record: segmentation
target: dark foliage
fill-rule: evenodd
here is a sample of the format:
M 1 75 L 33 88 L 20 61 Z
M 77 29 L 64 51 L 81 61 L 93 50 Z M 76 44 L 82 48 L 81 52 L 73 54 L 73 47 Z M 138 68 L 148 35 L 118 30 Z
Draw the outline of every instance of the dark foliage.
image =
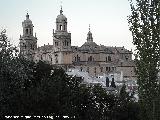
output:
M 139 108 L 138 103 L 134 102 L 126 92 L 125 94 L 125 88 L 123 88 L 119 96 L 112 94 L 108 93 L 105 89 L 98 85 L 93 86 L 81 85 L 82 79 L 70 76 L 67 75 L 64 70 L 60 68 L 56 68 L 46 63 L 41 61 L 37 63 L 32 62 L 27 60 L 20 56 L 12 56 L 13 51 L 5 47 L 4 51 L 0 51 L 1 58 L 0 59 L 0 95 L 0 115 L 2 118 L 6 115 L 17 116 L 24 116 L 28 115 L 33 117 L 29 119 L 39 119 L 33 116 L 52 116 L 56 119 L 64 119 L 63 116 L 68 116 L 73 119 L 73 117 L 78 120 L 125 120 L 130 119 L 139 120 L 137 119 Z M 6 38 L 4 36 L 4 42 Z M 40 119 L 46 119 L 45 117 Z M 21 119 L 26 119 L 24 118 L 18 118 Z

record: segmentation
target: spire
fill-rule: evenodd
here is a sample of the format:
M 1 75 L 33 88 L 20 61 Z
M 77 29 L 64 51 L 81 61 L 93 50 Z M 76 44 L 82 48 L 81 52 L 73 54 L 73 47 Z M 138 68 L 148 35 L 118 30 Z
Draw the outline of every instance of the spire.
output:
M 29 19 L 29 15 L 27 11 L 26 19 Z
M 61 15 L 63 13 L 62 6 L 61 4 L 61 8 L 60 13 Z
M 87 35 L 87 42 L 93 42 L 93 39 L 92 34 L 90 30 L 90 23 L 89 26 L 89 31 Z

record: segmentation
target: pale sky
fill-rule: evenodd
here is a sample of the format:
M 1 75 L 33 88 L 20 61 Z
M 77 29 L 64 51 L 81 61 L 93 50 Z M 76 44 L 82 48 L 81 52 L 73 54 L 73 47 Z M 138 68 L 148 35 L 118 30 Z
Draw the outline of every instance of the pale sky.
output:
M 91 25 L 91 31 L 93 35 L 93 41 L 100 45 L 101 44 L 107 46 L 117 46 L 121 47 L 123 46 L 129 50 L 134 49 L 132 42 L 132 38 L 131 33 L 128 26 L 127 16 L 131 14 L 128 0 L 62 0 L 63 14 L 67 17 L 68 21 L 68 29 L 71 33 L 72 46 L 80 46 L 86 41 L 89 25 Z M 22 32 L 22 21 L 26 18 L 27 10 L 29 14 L 32 21 L 34 25 L 34 33 L 37 32 L 38 44 L 40 46 L 46 44 L 53 44 L 52 36 L 52 32 L 56 26 L 55 21 L 60 9 L 61 4 L 61 0 L 0 0 L 1 7 L 0 8 L 0 28 L 2 29 L 6 28 L 8 37 L 14 45 L 18 45 L 19 41 L 19 37 Z

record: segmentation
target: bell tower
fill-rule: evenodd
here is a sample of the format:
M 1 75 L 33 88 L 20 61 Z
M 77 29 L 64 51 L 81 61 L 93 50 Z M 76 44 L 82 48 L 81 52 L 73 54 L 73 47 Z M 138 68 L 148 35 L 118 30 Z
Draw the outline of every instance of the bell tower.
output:
M 20 42 L 20 54 L 24 56 L 26 58 L 30 60 L 33 60 L 34 54 L 34 52 L 37 48 L 37 39 L 36 34 L 36 32 L 34 37 L 33 35 L 33 27 L 34 27 L 31 20 L 29 19 L 29 15 L 27 12 L 26 18 L 22 23 L 23 31 L 23 35 L 21 36 L 20 34 L 20 40 L 19 38 Z
M 70 51 L 71 49 L 71 32 L 70 34 L 67 30 L 67 19 L 63 14 L 62 6 L 61 5 L 60 14 L 57 16 L 56 21 L 56 28 L 55 32 L 53 29 L 53 42 L 54 50 L 57 51 Z

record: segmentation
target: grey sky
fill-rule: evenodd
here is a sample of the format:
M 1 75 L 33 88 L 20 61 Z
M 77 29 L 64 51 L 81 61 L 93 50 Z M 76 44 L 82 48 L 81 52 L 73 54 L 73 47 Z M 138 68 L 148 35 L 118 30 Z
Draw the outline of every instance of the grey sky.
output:
M 68 19 L 68 29 L 72 34 L 72 45 L 81 46 L 86 40 L 89 24 L 91 24 L 91 31 L 93 35 L 93 40 L 98 44 L 102 44 L 106 46 L 124 46 L 129 49 L 133 48 L 132 41 L 131 32 L 129 31 L 127 17 L 130 13 L 130 8 L 128 0 L 62 0 L 63 9 L 63 13 Z M 48 44 L 48 43 L 52 44 L 52 30 L 55 29 L 55 20 L 59 12 L 61 3 L 60 0 L 0 0 L 1 5 L 0 10 L 0 25 L 1 29 L 6 28 L 8 36 L 12 43 L 18 44 L 19 40 L 19 35 L 22 34 L 22 22 L 25 18 L 27 11 L 29 12 L 30 18 L 35 26 L 33 31 L 37 33 L 38 41 L 38 45 L 40 46 L 44 44 Z

